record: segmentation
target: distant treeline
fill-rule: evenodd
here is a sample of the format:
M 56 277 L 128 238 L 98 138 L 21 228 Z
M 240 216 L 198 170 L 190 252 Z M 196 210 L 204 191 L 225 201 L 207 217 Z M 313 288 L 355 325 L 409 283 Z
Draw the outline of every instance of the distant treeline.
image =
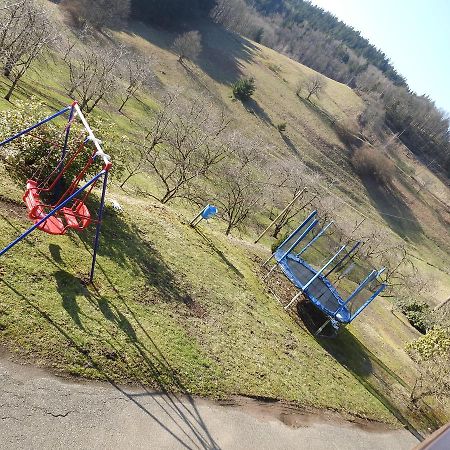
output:
M 448 113 L 439 109 L 429 97 L 418 95 L 411 91 L 403 77 L 394 69 L 386 55 L 371 44 L 357 31 L 341 22 L 331 14 L 303 0 L 216 0 L 216 5 L 211 14 L 214 20 L 228 28 L 287 55 L 296 60 L 333 79 L 349 85 L 359 93 L 367 105 L 365 116 L 377 121 L 397 134 L 409 149 L 428 162 L 433 161 L 433 169 L 450 177 L 450 123 Z
M 342 22 L 334 16 L 320 8 L 313 5 L 310 2 L 301 0 L 249 0 L 248 3 L 253 4 L 258 11 L 265 15 L 279 14 L 283 16 L 283 27 L 288 28 L 294 24 L 297 25 L 307 24 L 310 29 L 322 32 L 330 37 L 339 41 L 358 55 L 364 57 L 368 62 L 376 67 L 389 79 L 396 85 L 402 86 L 406 86 L 406 81 L 394 68 L 385 54 L 374 46 L 366 39 L 360 35 L 360 32 Z
M 156 25 L 168 26 L 172 26 L 184 21 L 203 16 L 208 16 L 209 12 L 215 3 L 215 0 L 132 0 L 132 16 L 137 19 Z

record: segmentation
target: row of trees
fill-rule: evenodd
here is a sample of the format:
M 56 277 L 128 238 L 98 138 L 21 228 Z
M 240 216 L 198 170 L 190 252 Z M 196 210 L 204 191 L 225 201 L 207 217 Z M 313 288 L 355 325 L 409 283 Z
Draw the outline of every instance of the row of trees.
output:
M 317 42 L 317 39 L 322 47 L 324 43 L 320 36 L 326 36 L 327 40 L 337 42 L 336 55 L 327 54 L 328 60 L 340 59 L 346 64 L 352 59 L 352 55 L 363 58 L 363 60 L 376 67 L 391 81 L 397 85 L 406 87 L 406 81 L 394 68 L 385 54 L 374 46 L 368 40 L 361 36 L 360 32 L 340 21 L 331 14 L 305 0 L 299 0 L 295 2 L 284 0 L 279 1 L 269 0 L 250 0 L 248 3 L 254 6 L 260 12 L 274 20 L 281 29 L 303 30 L 300 36 L 307 37 L 312 34 Z M 356 73 L 351 70 L 352 75 Z M 352 68 L 357 71 L 357 67 Z
M 0 3 L 0 62 L 4 76 L 10 79 L 11 85 L 4 98 L 9 101 L 19 82 L 32 65 L 34 61 L 40 57 L 44 49 L 54 44 L 56 37 L 53 32 L 51 23 L 49 21 L 46 9 L 32 0 L 19 0 Z
M 93 2 L 90 0 L 62 0 L 61 5 L 69 15 L 72 20 L 73 25 L 79 28 L 93 27 L 94 29 L 101 30 L 106 27 L 115 27 L 123 25 L 129 19 L 131 11 L 131 0 L 97 0 Z
M 361 125 L 370 133 L 374 132 L 380 138 L 386 128 L 395 132 L 405 145 L 422 158 L 435 161 L 435 166 L 442 173 L 450 177 L 450 121 L 447 113 L 438 109 L 430 98 L 424 96 L 419 96 L 409 90 L 404 79 L 397 73 L 383 53 L 374 47 L 357 32 L 329 14 L 305 1 L 296 2 L 260 0 L 249 1 L 241 0 L 219 0 L 211 13 L 214 20 L 232 30 L 257 40 L 268 46 L 288 55 L 319 72 L 331 78 L 356 88 L 366 102 L 367 108 L 361 119 Z

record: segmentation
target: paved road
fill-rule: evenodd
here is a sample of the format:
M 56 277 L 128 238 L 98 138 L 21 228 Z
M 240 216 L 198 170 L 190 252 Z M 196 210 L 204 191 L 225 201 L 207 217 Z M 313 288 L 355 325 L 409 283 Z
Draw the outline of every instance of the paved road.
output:
M 262 413 L 248 408 L 225 406 L 199 399 L 179 398 L 149 391 L 131 389 L 104 383 L 75 383 L 62 380 L 40 370 L 17 364 L 0 357 L 0 449 L 7 449 L 159 449 L 326 449 L 369 449 L 410 450 L 417 442 L 414 437 L 404 430 L 394 431 L 371 431 L 345 422 L 339 423 L 299 415 L 289 416 Z M 295 426 L 287 426 L 283 421 Z

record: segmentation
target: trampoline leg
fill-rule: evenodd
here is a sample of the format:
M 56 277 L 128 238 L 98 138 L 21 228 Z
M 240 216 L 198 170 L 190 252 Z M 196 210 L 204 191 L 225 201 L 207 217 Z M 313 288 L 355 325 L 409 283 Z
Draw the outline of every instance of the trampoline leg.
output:
M 317 331 L 315 334 L 315 336 L 318 336 L 331 321 L 333 319 L 329 318 Z
M 268 278 L 275 269 L 277 266 L 277 265 L 276 263 L 266 275 L 264 275 L 263 280 L 264 281 L 268 279 Z
M 303 294 L 303 291 L 299 291 L 292 299 L 284 309 L 287 310 L 298 298 L 299 297 Z
M 262 265 L 262 267 L 265 267 L 267 263 L 269 263 L 272 259 L 274 257 L 273 253 Z

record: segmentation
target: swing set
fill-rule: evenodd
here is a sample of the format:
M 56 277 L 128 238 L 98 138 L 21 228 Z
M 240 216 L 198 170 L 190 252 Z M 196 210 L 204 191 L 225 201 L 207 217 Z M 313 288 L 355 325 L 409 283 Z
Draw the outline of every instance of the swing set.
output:
M 0 257 L 24 239 L 36 229 L 52 235 L 64 235 L 68 230 L 81 231 L 87 228 L 92 222 L 96 223 L 96 229 L 89 281 L 93 281 L 101 228 L 109 172 L 112 166 L 109 156 L 103 152 L 100 140 L 96 138 L 76 101 L 59 111 L 35 124 L 0 142 L 0 148 L 27 135 L 33 137 L 32 131 L 68 113 L 68 120 L 64 129 L 61 143 L 51 141 L 47 158 L 43 161 L 43 165 L 47 164 L 49 159 L 58 151 L 57 158 L 58 162 L 49 175 L 41 179 L 42 169 L 37 171 L 27 182 L 23 198 L 28 213 L 28 217 L 34 224 L 0 251 Z M 103 181 L 100 205 L 95 221 L 92 216 L 86 203 L 94 188 L 101 178 Z M 71 151 L 69 141 L 74 122 L 78 118 L 83 126 L 83 132 L 79 142 Z M 84 158 L 80 169 L 76 171 L 70 184 L 66 186 L 68 171 L 75 168 L 74 164 Z M 103 164 L 101 168 L 93 177 L 86 181 L 86 177 L 94 165 L 99 163 Z M 88 142 L 94 146 L 94 150 L 88 147 Z

